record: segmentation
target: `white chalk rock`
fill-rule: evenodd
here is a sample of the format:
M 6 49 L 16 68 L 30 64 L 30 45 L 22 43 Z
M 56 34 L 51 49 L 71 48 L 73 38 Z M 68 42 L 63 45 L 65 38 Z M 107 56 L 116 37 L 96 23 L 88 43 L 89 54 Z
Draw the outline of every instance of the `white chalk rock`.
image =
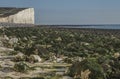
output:
M 39 57 L 41 56 L 35 55 L 30 55 L 30 60 L 36 62 L 41 62 L 43 60 Z

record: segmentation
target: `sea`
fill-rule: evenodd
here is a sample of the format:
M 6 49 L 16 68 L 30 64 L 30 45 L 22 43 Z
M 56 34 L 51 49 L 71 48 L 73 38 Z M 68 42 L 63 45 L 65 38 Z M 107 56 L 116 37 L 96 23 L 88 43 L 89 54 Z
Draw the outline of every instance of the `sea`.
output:
M 99 29 L 120 29 L 120 25 L 52 25 L 50 25 L 54 27 L 55 26 L 55 27 L 66 28 L 86 28 Z
M 86 28 L 99 29 L 120 29 L 120 24 L 99 24 L 97 25 L 93 24 L 89 25 L 88 24 L 84 25 L 46 25 L 34 24 L 36 25 L 32 24 L 20 24 L 16 23 L 18 24 L 14 23 L 0 23 L 0 26 L 9 27 L 17 27 L 15 26 L 20 27 L 29 27 L 38 26 L 47 27 L 60 28 Z

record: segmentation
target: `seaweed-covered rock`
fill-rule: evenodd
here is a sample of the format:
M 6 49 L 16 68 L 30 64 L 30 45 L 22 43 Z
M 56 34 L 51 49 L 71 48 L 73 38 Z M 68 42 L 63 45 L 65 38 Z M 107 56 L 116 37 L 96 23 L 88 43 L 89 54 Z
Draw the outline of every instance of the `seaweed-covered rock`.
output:
M 15 56 L 14 61 L 25 61 L 27 57 L 22 53 L 20 52 Z
M 80 62 L 78 61 L 74 63 L 73 64 L 69 69 L 68 74 L 73 77 L 77 78 L 81 78 L 83 75 L 84 72 L 86 76 L 86 72 L 88 75 L 87 74 L 88 78 L 93 79 L 105 79 L 104 71 L 101 65 L 97 63 L 97 60 L 96 59 L 88 58 L 90 59 L 86 59 Z M 85 71 L 90 70 L 87 72 Z
M 18 71 L 19 72 L 25 72 L 31 68 L 24 62 L 19 62 L 14 65 L 14 70 Z
M 63 76 L 62 79 L 74 79 L 72 77 L 68 76 Z

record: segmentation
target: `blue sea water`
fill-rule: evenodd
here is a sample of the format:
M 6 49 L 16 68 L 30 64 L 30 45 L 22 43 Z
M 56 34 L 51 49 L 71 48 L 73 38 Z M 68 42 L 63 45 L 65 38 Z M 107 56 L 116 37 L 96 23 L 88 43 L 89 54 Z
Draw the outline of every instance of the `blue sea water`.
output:
M 89 28 L 102 29 L 120 29 L 120 26 L 113 26 L 115 25 L 111 26 L 107 25 L 109 26 L 86 26 L 83 28 Z
M 94 29 L 92 28 L 97 29 L 120 29 L 120 25 L 66 25 L 62 26 L 58 26 L 58 27 L 69 28 L 91 28 Z

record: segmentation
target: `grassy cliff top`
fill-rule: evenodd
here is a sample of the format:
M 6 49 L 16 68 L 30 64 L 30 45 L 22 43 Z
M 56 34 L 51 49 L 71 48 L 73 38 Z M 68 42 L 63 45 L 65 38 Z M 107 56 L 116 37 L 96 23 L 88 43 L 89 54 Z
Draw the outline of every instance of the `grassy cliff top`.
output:
M 16 14 L 17 13 L 20 11 L 25 10 L 23 9 L 28 9 L 26 8 L 14 8 L 4 7 L 0 7 L 0 17 L 5 17 Z

